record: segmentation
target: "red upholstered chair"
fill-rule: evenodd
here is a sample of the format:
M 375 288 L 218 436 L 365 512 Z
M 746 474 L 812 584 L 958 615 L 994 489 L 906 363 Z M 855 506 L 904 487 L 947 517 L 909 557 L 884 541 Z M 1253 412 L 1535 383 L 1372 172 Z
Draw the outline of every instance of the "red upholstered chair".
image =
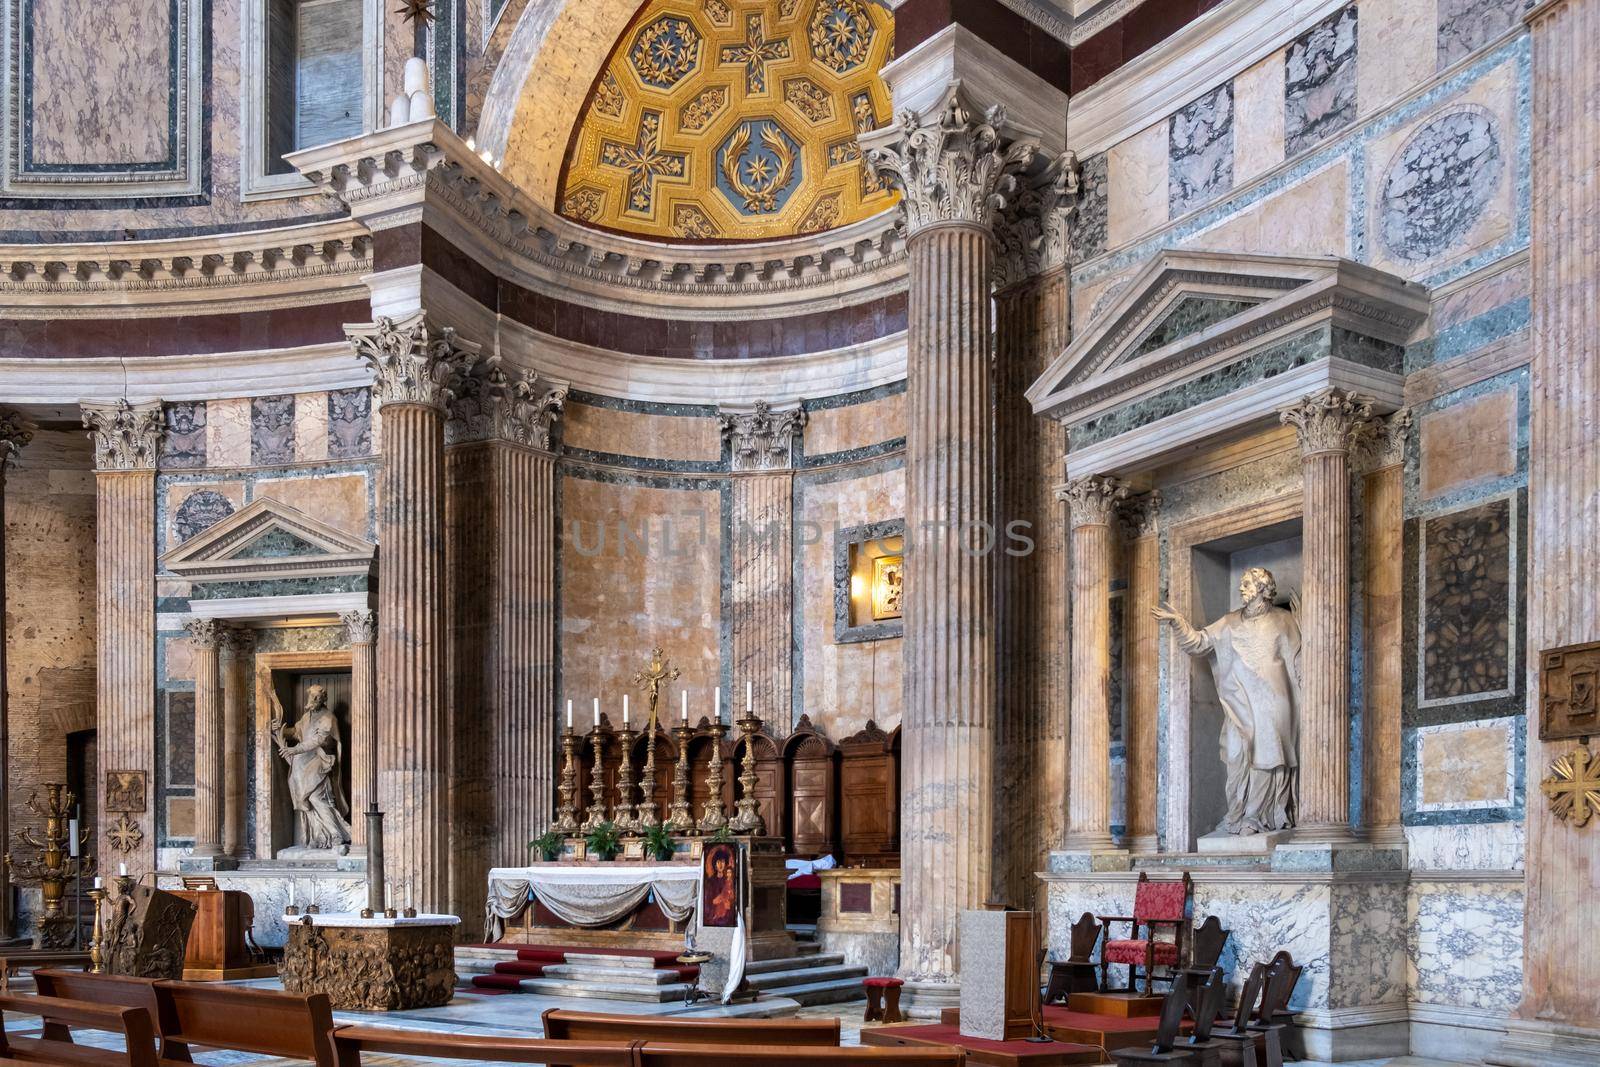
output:
M 1192 893 L 1192 881 L 1188 872 L 1184 872 L 1181 881 L 1151 882 L 1147 872 L 1141 872 L 1136 890 L 1132 916 L 1098 916 L 1106 926 L 1106 940 L 1102 949 L 1101 970 L 1101 986 L 1106 988 L 1106 970 L 1111 963 L 1129 965 L 1129 992 L 1135 991 L 1136 970 L 1143 968 L 1145 996 L 1152 994 L 1152 972 L 1155 966 L 1176 968 L 1183 957 L 1184 940 L 1188 925 L 1187 912 Z M 1130 936 L 1126 939 L 1113 939 L 1111 923 L 1130 923 Z M 1169 930 L 1171 937 L 1161 936 Z

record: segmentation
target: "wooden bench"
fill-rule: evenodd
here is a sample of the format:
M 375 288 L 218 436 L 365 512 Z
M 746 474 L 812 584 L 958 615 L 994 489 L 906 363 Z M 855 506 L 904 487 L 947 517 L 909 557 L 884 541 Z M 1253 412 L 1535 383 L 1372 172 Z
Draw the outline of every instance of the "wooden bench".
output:
M 790 1045 L 747 1045 L 742 1047 L 649 1042 L 637 1049 L 637 1067 L 772 1067 L 777 1064 L 828 1067 L 888 1067 L 892 1065 L 915 1065 L 919 1067 L 964 1067 L 966 1052 L 954 1047 L 909 1048 L 905 1047 L 879 1047 L 809 1048 L 800 1054 Z
M 0 994 L 0 1061 L 58 1064 L 74 1067 L 158 1067 L 154 1027 L 150 1014 L 143 1008 L 107 1007 L 97 1004 L 54 997 Z M 6 1011 L 40 1017 L 46 1028 L 69 1034 L 72 1028 L 95 1030 L 121 1035 L 125 1048 L 121 1050 L 84 1046 L 49 1036 L 35 1038 L 5 1034 L 3 1016 Z
M 9 992 L 11 979 L 21 971 L 48 966 L 60 966 L 89 965 L 90 957 L 88 951 L 64 950 L 42 950 L 21 949 L 0 954 L 0 993 Z
M 837 1019 L 687 1019 L 665 1017 L 581 1012 L 567 1009 L 547 1009 L 542 1015 L 544 1034 L 547 1039 L 596 1042 L 627 1040 L 662 1043 L 670 1042 L 703 1045 L 780 1045 L 812 1048 L 839 1047 L 841 1022 Z
M 81 971 L 41 967 L 34 972 L 35 987 L 39 996 L 61 998 L 108 1007 L 144 1009 L 154 1025 L 159 1016 L 159 1007 L 155 990 L 156 979 L 97 974 Z M 44 1031 L 46 1038 L 71 1042 L 70 1033 L 64 1028 L 47 1021 Z M 161 1050 L 164 1059 L 189 1060 L 185 1049 L 165 1046 Z
M 338 1067 L 360 1067 L 363 1053 L 487 1062 L 562 1064 L 568 1067 L 635 1067 L 637 1042 L 599 1042 L 489 1037 L 433 1033 L 364 1026 L 340 1026 L 333 1031 L 332 1042 Z

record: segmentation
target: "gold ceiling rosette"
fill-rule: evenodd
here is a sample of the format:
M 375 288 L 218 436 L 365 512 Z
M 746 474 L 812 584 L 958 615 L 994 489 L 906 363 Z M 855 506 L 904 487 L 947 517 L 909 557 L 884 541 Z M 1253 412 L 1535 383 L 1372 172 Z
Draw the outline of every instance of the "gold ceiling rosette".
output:
M 852 223 L 891 206 L 898 195 L 864 164 L 856 137 L 889 121 L 890 100 L 878 72 L 894 52 L 892 16 L 885 6 L 866 0 L 648 0 L 618 41 L 581 112 L 564 164 L 558 201 L 561 213 L 575 220 L 627 233 L 668 239 L 761 240 L 817 232 Z

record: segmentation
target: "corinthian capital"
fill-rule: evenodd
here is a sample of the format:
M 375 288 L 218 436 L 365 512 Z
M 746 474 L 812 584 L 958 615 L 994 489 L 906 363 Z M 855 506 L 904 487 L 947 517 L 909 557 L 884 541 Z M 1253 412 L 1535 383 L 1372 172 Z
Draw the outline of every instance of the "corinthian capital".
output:
M 1375 429 L 1370 398 L 1330 388 L 1279 413 L 1282 424 L 1295 425 L 1303 458 L 1326 452 L 1346 452 L 1370 439 Z
M 214 650 L 226 639 L 228 628 L 225 623 L 213 618 L 195 618 L 185 624 L 191 645 L 197 649 Z
M 16 459 L 22 449 L 31 441 L 34 432 L 31 424 L 18 411 L 0 408 L 0 474 L 8 464 Z
M 94 446 L 97 469 L 105 472 L 156 468 L 158 448 L 166 430 L 161 402 L 155 401 L 135 405 L 121 399 L 110 405 L 82 405 L 82 425 L 90 433 Z
M 1091 525 L 1110 525 L 1117 514 L 1119 507 L 1132 496 L 1132 488 L 1119 479 L 1108 476 L 1088 476 L 1067 483 L 1057 489 L 1057 497 L 1067 502 L 1071 527 Z
M 990 227 L 1017 184 L 1016 172 L 1029 162 L 1038 150 L 1037 141 L 1026 137 L 1004 145 L 997 129 L 1005 120 L 1004 108 L 996 104 L 979 119 L 974 118 L 954 92 L 935 119 L 925 124 L 911 111 L 901 112 L 898 138 L 891 144 L 868 151 L 868 164 L 902 190 L 908 237 L 928 226 L 949 221 Z
M 721 413 L 720 418 L 723 437 L 730 442 L 733 471 L 778 470 L 787 469 L 793 465 L 793 443 L 807 421 L 805 412 L 798 408 L 774 413 L 766 401 L 757 401 L 753 412 Z
M 995 288 L 1001 289 L 1047 272 L 1066 263 L 1068 237 L 1068 219 L 1078 193 L 1078 164 L 1075 154 L 1069 151 L 1053 159 L 1038 181 L 1025 183 L 1007 204 L 996 224 Z
M 553 426 L 563 411 L 568 391 L 566 384 L 555 383 L 530 375 L 518 375 L 511 378 L 504 387 L 497 406 L 496 433 L 500 439 L 546 451 L 550 451 Z
M 358 356 L 374 373 L 373 397 L 379 405 L 406 403 L 426 405 L 446 410 L 452 397 L 456 379 L 480 361 L 480 345 L 459 339 L 453 328 L 430 326 L 425 312 L 420 311 L 400 321 L 384 317 L 371 324 L 347 325 L 344 329 Z
M 344 626 L 348 643 L 352 645 L 368 645 L 374 642 L 376 634 L 376 619 L 375 612 L 368 610 L 355 610 L 341 614 L 340 621 Z

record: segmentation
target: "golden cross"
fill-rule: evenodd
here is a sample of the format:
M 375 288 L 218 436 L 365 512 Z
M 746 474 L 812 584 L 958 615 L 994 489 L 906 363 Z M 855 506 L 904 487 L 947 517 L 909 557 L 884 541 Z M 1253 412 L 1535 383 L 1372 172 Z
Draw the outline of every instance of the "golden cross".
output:
M 633 680 L 647 696 L 649 715 L 649 729 L 653 736 L 657 723 L 657 708 L 662 684 L 669 680 L 677 680 L 681 674 L 678 668 L 668 666 L 662 648 L 656 647 L 651 650 L 651 659 L 649 667 L 637 673 Z
M 1600 762 L 1596 762 L 1587 748 L 1579 746 L 1551 763 L 1551 775 L 1542 782 L 1542 790 L 1551 802 L 1551 810 L 1557 819 L 1570 822 L 1576 827 L 1583 827 L 1595 813 L 1600 813 Z

